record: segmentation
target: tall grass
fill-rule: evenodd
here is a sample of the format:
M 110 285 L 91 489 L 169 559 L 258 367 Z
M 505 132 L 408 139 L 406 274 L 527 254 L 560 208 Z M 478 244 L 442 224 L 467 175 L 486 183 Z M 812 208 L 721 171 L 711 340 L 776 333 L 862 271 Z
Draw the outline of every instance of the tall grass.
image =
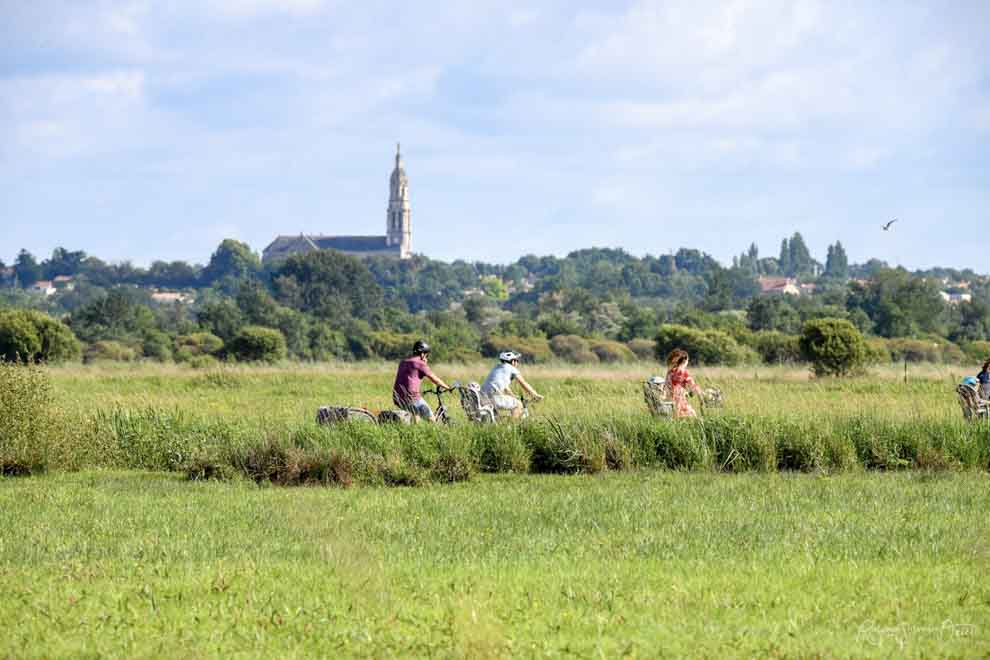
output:
M 52 425 L 52 406 L 51 385 L 43 371 L 35 366 L 24 366 L 0 360 L 0 475 L 20 475 L 41 472 L 46 468 L 49 459 L 50 441 L 50 432 Z
M 536 373 L 549 400 L 526 422 L 488 426 L 470 424 L 458 416 L 455 426 L 378 426 L 354 423 L 320 428 L 311 419 L 315 404 L 333 401 L 373 405 L 380 389 L 387 391 L 388 372 L 374 368 L 331 379 L 324 373 L 237 369 L 180 375 L 173 370 L 72 372 L 6 365 L 0 368 L 0 462 L 6 474 L 26 474 L 50 468 L 112 467 L 184 472 L 194 479 L 245 477 L 261 483 L 348 486 L 352 484 L 416 485 L 467 480 L 476 472 L 587 473 L 652 467 L 723 472 L 979 469 L 990 468 L 990 424 L 965 424 L 954 405 L 947 377 L 903 383 L 880 378 L 794 382 L 788 377 L 756 381 L 739 371 L 722 373 L 718 382 L 726 389 L 729 408 L 696 420 L 655 420 L 646 413 L 635 381 L 599 377 L 600 370 Z
M 475 472 L 589 473 L 645 467 L 729 472 L 770 471 L 838 472 L 861 469 L 988 469 L 990 465 L 990 424 L 968 424 L 960 420 L 898 420 L 864 415 L 816 421 L 808 418 L 726 415 L 704 419 L 657 422 L 645 415 L 622 415 L 600 420 L 538 420 L 495 426 L 463 425 L 446 427 L 428 425 L 384 427 L 355 423 L 326 427 L 312 425 L 270 426 L 197 418 L 178 410 L 152 407 L 134 410 L 116 408 L 98 411 L 81 430 L 76 445 L 82 454 L 69 464 L 187 472 L 190 478 L 228 478 L 236 474 L 279 485 L 312 484 L 347 486 L 352 484 L 409 485 L 466 480 Z M 102 455 L 86 444 L 96 440 L 103 449 Z

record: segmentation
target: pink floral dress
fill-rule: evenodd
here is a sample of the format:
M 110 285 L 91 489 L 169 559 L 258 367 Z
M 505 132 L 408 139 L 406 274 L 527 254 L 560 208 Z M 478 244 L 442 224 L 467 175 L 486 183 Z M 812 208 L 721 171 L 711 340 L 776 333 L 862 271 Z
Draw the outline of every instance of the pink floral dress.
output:
M 700 388 L 689 373 L 686 368 L 681 367 L 667 372 L 666 381 L 666 385 L 675 404 L 674 417 L 696 417 L 697 415 L 692 406 L 688 403 L 687 396 L 687 390 L 691 389 L 700 396 L 701 392 Z

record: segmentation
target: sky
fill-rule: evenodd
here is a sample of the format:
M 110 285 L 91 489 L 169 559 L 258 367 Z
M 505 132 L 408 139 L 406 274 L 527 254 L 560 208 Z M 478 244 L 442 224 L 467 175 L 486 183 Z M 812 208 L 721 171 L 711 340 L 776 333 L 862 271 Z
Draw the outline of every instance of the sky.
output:
M 22 247 L 43 258 L 57 246 L 144 265 L 158 259 L 205 263 L 222 238 L 237 238 L 259 252 L 278 234 L 383 235 L 395 144 L 400 141 L 410 185 L 414 251 L 435 258 L 509 263 L 525 254 L 561 254 L 586 247 L 619 247 L 636 255 L 668 253 L 682 247 L 699 248 L 726 263 L 754 242 L 763 256 L 776 256 L 782 238 L 799 230 L 816 258 L 824 261 L 827 244 L 840 240 L 854 263 L 874 257 L 910 267 L 971 267 L 985 274 L 990 231 L 990 2 L 695 0 L 685 2 L 457 0 L 404 2 L 315 0 L 62 0 L 0 0 L 0 259 L 10 263 Z M 879 227 L 894 216 L 900 219 L 887 233 Z

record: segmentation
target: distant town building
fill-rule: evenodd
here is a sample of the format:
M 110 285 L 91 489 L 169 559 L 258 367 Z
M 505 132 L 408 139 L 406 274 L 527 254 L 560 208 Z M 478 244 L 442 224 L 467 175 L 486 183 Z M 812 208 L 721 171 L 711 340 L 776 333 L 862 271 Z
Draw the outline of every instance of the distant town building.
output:
M 761 294 L 766 295 L 780 294 L 785 295 L 792 295 L 796 296 L 801 295 L 801 289 L 797 284 L 797 280 L 793 278 L 779 277 L 761 277 L 757 279 L 761 289 Z
M 400 149 L 397 145 L 395 165 L 390 178 L 390 190 L 386 221 L 386 236 L 334 236 L 318 235 L 278 236 L 263 252 L 263 262 L 268 263 L 284 259 L 295 254 L 303 254 L 316 250 L 332 249 L 355 256 L 386 256 L 404 259 L 411 257 L 411 209 L 407 176 L 403 166 Z
M 945 302 L 952 305 L 957 305 L 965 302 L 967 303 L 972 301 L 972 293 L 952 293 L 941 290 L 940 295 Z
M 54 277 L 52 280 L 52 285 L 58 290 L 64 290 L 71 291 L 75 289 L 74 276 L 60 275 Z
M 51 280 L 40 280 L 27 287 L 31 291 L 41 293 L 47 297 L 54 295 L 57 291 Z
M 192 303 L 196 299 L 192 295 L 179 292 L 165 291 L 152 292 L 151 297 L 152 301 L 161 304 L 171 304 L 176 303 L 185 304 Z

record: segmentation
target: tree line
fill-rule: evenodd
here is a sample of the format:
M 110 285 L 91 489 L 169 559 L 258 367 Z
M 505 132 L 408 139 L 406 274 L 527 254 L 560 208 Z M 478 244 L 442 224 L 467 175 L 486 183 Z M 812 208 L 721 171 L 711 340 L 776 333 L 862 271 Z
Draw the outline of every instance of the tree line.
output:
M 712 363 L 791 362 L 806 359 L 798 343 L 809 322 L 830 319 L 847 322 L 865 338 L 865 359 L 961 361 L 990 353 L 990 279 L 968 270 L 937 269 L 914 273 L 876 261 L 851 265 L 841 242 L 829 246 L 824 264 L 815 260 L 798 232 L 783 240 L 778 255 L 763 258 L 754 244 L 725 267 L 706 253 L 685 247 L 669 255 L 637 257 L 618 249 L 591 248 L 560 257 L 527 255 L 508 265 L 414 259 L 356 258 L 328 250 L 297 255 L 275 264 L 263 264 L 248 245 L 228 238 L 217 247 L 206 265 L 157 261 L 145 269 L 126 263 L 111 264 L 82 252 L 56 248 L 49 259 L 39 260 L 23 249 L 5 274 L 0 291 L 0 353 L 32 359 L 155 360 L 209 364 L 216 360 L 293 359 L 305 360 L 394 358 L 404 354 L 415 337 L 431 337 L 439 359 L 471 360 L 513 345 L 532 361 L 607 362 L 651 358 L 671 340 L 694 348 L 699 360 Z M 760 278 L 787 277 L 804 286 L 801 296 L 761 294 Z M 72 283 L 48 297 L 28 292 L 32 283 L 61 276 Z M 186 290 L 194 302 L 155 302 L 154 289 Z M 943 292 L 968 293 L 968 299 L 952 305 L 943 300 Z M 42 348 L 54 328 L 65 327 L 58 341 L 47 340 L 54 352 Z

